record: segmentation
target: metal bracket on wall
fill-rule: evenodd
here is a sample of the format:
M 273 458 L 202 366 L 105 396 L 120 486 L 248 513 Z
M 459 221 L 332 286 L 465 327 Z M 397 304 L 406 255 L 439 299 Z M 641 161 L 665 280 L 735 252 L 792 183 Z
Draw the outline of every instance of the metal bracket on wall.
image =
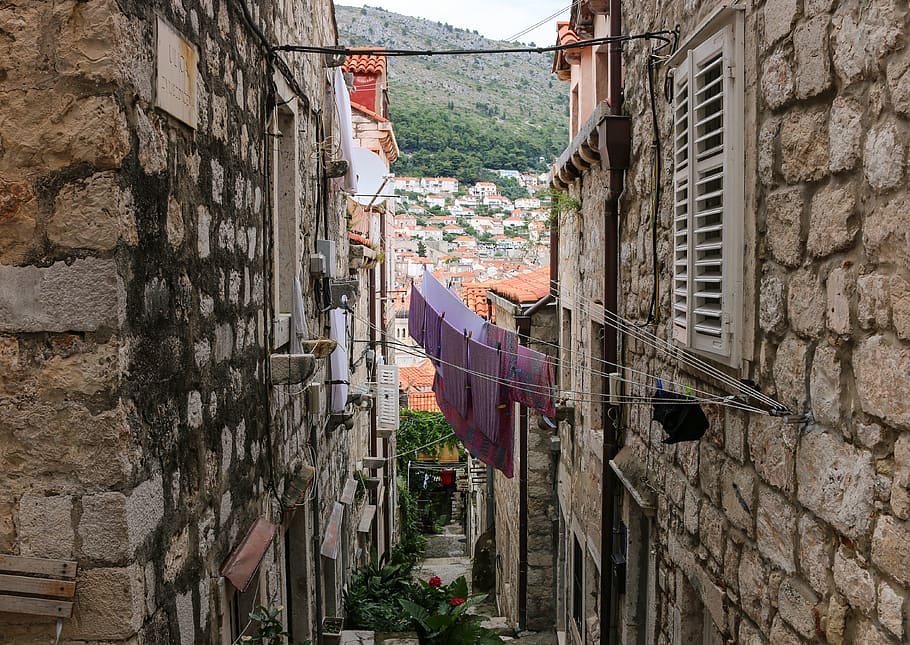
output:
M 329 294 L 331 307 L 336 308 L 344 308 L 344 298 L 346 297 L 349 304 L 355 302 L 359 293 L 359 280 L 348 280 L 334 279 L 329 281 Z

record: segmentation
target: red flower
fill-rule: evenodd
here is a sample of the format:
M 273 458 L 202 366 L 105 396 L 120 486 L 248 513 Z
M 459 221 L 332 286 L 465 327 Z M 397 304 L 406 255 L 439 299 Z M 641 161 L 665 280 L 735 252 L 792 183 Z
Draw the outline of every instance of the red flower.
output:
M 465 599 L 461 598 L 453 598 L 449 600 L 449 604 L 454 607 L 461 605 L 465 603 Z
M 435 577 L 430 578 L 428 582 L 429 585 L 433 587 L 440 587 L 442 584 L 441 578 L 437 576 L 433 576 Z

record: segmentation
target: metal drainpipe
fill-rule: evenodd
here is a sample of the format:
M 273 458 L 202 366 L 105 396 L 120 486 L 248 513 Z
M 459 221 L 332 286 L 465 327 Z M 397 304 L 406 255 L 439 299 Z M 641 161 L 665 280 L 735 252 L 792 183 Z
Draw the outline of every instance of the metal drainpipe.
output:
M 600 601 L 601 643 L 611 645 L 617 643 L 618 629 L 616 621 L 619 591 L 615 574 L 613 555 L 618 517 L 617 482 L 609 463 L 618 450 L 619 428 L 614 419 L 618 419 L 619 407 L 605 404 L 602 408 L 603 438 L 601 532 L 601 590 Z M 604 307 L 606 312 L 616 313 L 618 309 L 618 237 L 619 197 L 623 190 L 624 171 L 611 169 L 609 173 L 608 194 L 605 206 L 604 229 L 605 248 L 604 259 Z M 622 115 L 622 43 L 611 42 L 609 52 L 609 84 L 611 115 Z M 603 359 L 608 363 L 617 364 L 618 352 L 617 334 L 615 326 L 604 323 Z M 619 35 L 622 29 L 621 0 L 610 0 L 609 11 L 610 35 Z M 606 394 L 609 390 L 609 378 L 605 375 L 602 381 L 602 391 Z
M 384 250 L 386 242 L 386 213 L 384 209 L 380 212 L 380 250 L 384 255 L 383 263 L 377 265 L 380 273 L 380 334 L 383 359 L 387 365 L 389 362 L 387 336 L 387 296 L 388 292 L 386 262 L 391 260 Z M 390 480 L 390 473 L 395 461 L 389 461 L 383 469 L 383 484 L 385 492 L 386 507 L 383 513 L 383 527 L 386 550 L 391 553 L 391 532 L 394 509 L 390 503 L 393 498 L 391 487 L 395 483 Z M 384 437 L 381 441 L 383 450 L 382 456 L 388 457 L 391 440 Z

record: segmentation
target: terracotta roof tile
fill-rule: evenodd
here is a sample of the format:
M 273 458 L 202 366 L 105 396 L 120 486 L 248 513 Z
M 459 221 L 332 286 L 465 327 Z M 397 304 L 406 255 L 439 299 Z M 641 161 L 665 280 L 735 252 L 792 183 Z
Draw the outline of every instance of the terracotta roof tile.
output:
M 342 68 L 343 72 L 350 73 L 369 74 L 380 75 L 385 72 L 386 62 L 386 57 L 381 55 L 369 54 L 357 54 L 348 56 Z
M 545 266 L 528 273 L 523 274 L 504 280 L 489 284 L 489 290 L 519 304 L 533 303 L 538 301 L 550 291 L 549 267 Z
M 410 388 L 428 388 L 432 387 L 435 374 L 435 369 L 430 359 L 426 359 L 413 366 L 402 366 L 399 373 L 401 388 L 406 390 Z
M 437 402 L 435 393 L 431 392 L 419 392 L 408 395 L 408 407 L 413 410 L 436 412 L 442 412 Z
M 351 106 L 353 110 L 356 110 L 372 118 L 378 122 L 388 122 L 388 119 L 384 117 L 372 110 L 358 103 L 351 101 Z
M 490 283 L 466 283 L 462 285 L 462 297 L 464 302 L 470 309 L 483 318 L 488 319 L 490 314 L 486 293 L 490 286 Z

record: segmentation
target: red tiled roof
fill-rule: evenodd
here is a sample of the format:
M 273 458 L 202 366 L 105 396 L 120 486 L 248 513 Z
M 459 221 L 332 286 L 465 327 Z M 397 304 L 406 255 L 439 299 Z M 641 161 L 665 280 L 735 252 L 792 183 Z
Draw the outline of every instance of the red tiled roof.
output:
M 402 366 L 399 373 L 400 377 L 400 384 L 403 389 L 414 388 L 428 388 L 432 387 L 435 374 L 435 369 L 430 359 L 426 359 L 413 366 Z
M 385 55 L 365 54 L 357 54 L 348 56 L 342 68 L 343 72 L 380 75 L 385 71 L 386 59 Z
M 515 277 L 493 283 L 489 286 L 489 290 L 519 304 L 534 303 L 544 297 L 550 290 L 549 266 L 545 266 L 531 272 L 519 275 Z
M 388 122 L 388 119 L 384 117 L 372 110 L 356 102 L 352 101 L 351 104 L 352 109 L 359 111 L 379 122 Z
M 408 407 L 413 410 L 436 412 L 442 412 L 437 402 L 435 393 L 431 392 L 419 392 L 417 393 L 413 393 L 408 396 Z
M 483 318 L 489 318 L 490 312 L 488 302 L 486 298 L 486 292 L 490 287 L 490 283 L 466 283 L 462 285 L 462 297 L 464 302 L 470 309 Z
M 349 232 L 349 240 L 354 243 L 363 245 L 368 247 L 372 247 L 372 243 L 370 239 L 364 236 L 354 232 Z

